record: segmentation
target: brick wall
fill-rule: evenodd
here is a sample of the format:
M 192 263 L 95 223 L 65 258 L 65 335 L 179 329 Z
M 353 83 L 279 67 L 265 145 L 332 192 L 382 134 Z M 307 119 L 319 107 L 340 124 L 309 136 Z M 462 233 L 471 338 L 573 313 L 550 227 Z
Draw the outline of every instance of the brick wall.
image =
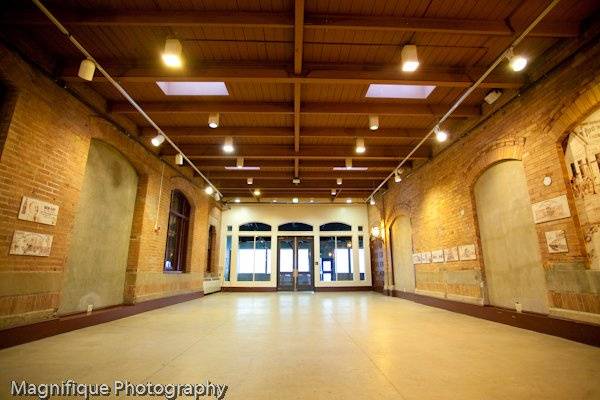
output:
M 130 244 L 125 293 L 126 302 L 131 303 L 188 292 L 201 291 L 206 260 L 206 247 L 209 211 L 217 205 L 203 193 L 202 184 L 186 169 L 179 169 L 161 161 L 134 139 L 128 136 L 59 87 L 4 47 L 0 47 L 0 79 L 9 84 L 14 93 L 11 97 L 10 114 L 4 113 L 0 121 L 4 132 L 0 146 L 0 329 L 53 317 L 59 305 L 64 270 L 70 242 L 70 237 L 84 173 L 90 140 L 95 138 L 113 145 L 129 160 L 139 175 L 139 182 Z M 188 274 L 166 274 L 162 272 L 165 247 L 170 193 L 175 188 L 181 190 L 189 199 L 193 209 L 187 259 Z M 50 257 L 41 257 L 8 255 L 14 230 L 21 230 L 51 234 L 54 238 Z M 52 226 L 16 219 L 23 195 L 57 204 L 60 208 L 57 224 Z M 164 170 L 163 185 L 158 204 L 161 174 Z
M 483 303 L 485 295 L 485 269 L 479 237 L 473 189 L 475 181 L 488 168 L 499 161 L 511 159 L 522 160 L 526 172 L 530 202 L 534 203 L 564 194 L 568 196 L 572 217 L 535 225 L 546 276 L 550 307 L 590 313 L 600 313 L 600 288 L 595 284 L 578 284 L 582 279 L 599 283 L 599 271 L 590 271 L 586 261 L 585 249 L 566 169 L 561 144 L 571 128 L 600 106 L 600 45 L 596 45 L 578 54 L 547 77 L 532 86 L 436 156 L 433 160 L 416 169 L 399 184 L 390 183 L 389 189 L 377 202 L 378 213 L 370 212 L 370 226 L 378 225 L 382 219 L 388 228 L 401 212 L 411 217 L 414 253 L 473 243 L 477 246 L 478 260 L 432 264 L 415 265 L 417 290 L 429 295 Z M 559 229 L 566 231 L 569 253 L 548 253 L 544 232 Z M 553 182 L 549 187 L 543 185 L 544 176 L 550 176 Z M 465 275 L 466 270 L 476 272 Z

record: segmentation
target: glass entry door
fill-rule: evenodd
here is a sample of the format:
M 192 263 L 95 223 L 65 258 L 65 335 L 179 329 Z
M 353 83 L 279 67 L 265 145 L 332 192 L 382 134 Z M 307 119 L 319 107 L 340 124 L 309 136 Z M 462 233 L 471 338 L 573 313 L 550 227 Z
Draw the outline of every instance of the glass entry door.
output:
M 299 237 L 278 237 L 278 290 L 297 291 L 310 291 L 314 290 L 314 281 L 312 263 L 313 265 L 313 237 L 297 236 Z

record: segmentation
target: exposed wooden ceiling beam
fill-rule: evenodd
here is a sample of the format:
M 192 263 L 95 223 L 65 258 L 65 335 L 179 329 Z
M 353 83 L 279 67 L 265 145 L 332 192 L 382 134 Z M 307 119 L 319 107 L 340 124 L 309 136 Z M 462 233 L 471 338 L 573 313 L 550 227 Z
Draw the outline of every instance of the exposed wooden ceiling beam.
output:
M 302 182 L 297 185 L 293 184 L 290 179 L 286 181 L 263 180 L 261 181 L 255 178 L 253 185 L 247 185 L 245 180 L 234 181 L 224 180 L 225 181 L 211 180 L 220 190 L 239 190 L 259 188 L 261 189 L 288 190 L 292 193 L 295 192 L 317 190 L 323 189 L 326 190 L 337 189 L 360 190 L 365 190 L 377 185 L 380 181 L 374 180 L 369 182 L 365 181 L 350 181 L 346 182 L 341 186 L 337 185 L 334 178 L 330 182 L 324 181 L 318 181 Z
M 291 161 L 296 157 L 300 159 L 340 159 L 351 158 L 355 160 L 367 159 L 396 160 L 401 159 L 412 150 L 412 146 L 367 146 L 367 150 L 364 154 L 356 155 L 353 146 L 319 146 L 309 145 L 305 146 L 298 152 L 293 151 L 289 146 L 275 145 L 249 145 L 239 146 L 235 154 L 224 154 L 221 145 L 191 145 L 179 145 L 182 152 L 186 154 L 190 159 L 230 158 L 243 157 L 249 159 L 287 159 Z M 411 157 L 415 159 L 424 158 L 429 158 L 431 154 L 431 146 L 422 146 Z M 175 155 L 173 147 L 167 146 L 162 149 L 164 155 Z
M 395 84 L 428 85 L 463 88 L 469 87 L 484 71 L 480 68 L 461 69 L 444 67 L 425 67 L 413 73 L 402 73 L 397 65 L 385 66 L 336 65 L 326 64 L 305 64 L 301 75 L 295 75 L 284 65 L 253 64 L 249 65 L 225 63 L 202 65 L 190 65 L 183 71 L 168 71 L 160 65 L 152 65 L 142 61 L 137 62 L 121 63 L 112 60 L 100 61 L 113 76 L 123 83 L 154 83 L 158 81 L 215 81 L 256 83 L 258 82 L 299 84 L 351 84 L 364 85 L 372 83 Z M 524 76 L 499 72 L 491 75 L 480 87 L 485 88 L 498 88 L 513 89 L 521 87 L 525 83 Z M 77 75 L 80 60 L 66 60 L 64 69 L 59 73 L 60 78 L 68 82 L 82 82 Z M 103 76 L 96 76 L 93 82 L 107 82 Z
M 247 161 L 245 165 L 254 166 L 260 166 L 262 172 L 267 171 L 285 171 L 289 172 L 293 171 L 294 167 L 292 160 L 284 159 L 268 159 L 254 158 Z M 343 159 L 320 159 L 316 160 L 303 160 L 299 167 L 299 171 L 313 171 L 320 172 L 324 171 L 329 172 L 334 167 L 342 167 L 346 165 Z M 369 172 L 376 171 L 392 171 L 397 165 L 397 160 L 381 160 L 359 159 L 352 157 L 353 161 L 353 165 L 359 167 L 369 167 Z M 237 161 L 233 158 L 225 159 L 201 159 L 194 159 L 195 165 L 203 171 L 213 171 L 224 172 L 226 166 L 235 166 Z
M 304 21 L 304 0 L 295 0 L 295 7 L 294 30 L 294 72 L 297 76 L 302 72 L 303 52 L 303 43 Z
M 290 103 L 242 102 L 196 101 L 171 101 L 169 102 L 141 102 L 140 106 L 148 113 L 207 113 L 211 112 L 234 113 L 289 114 L 294 115 L 294 105 Z M 372 114 L 426 117 L 441 115 L 449 109 L 450 105 L 440 104 L 401 104 L 379 103 L 304 103 L 299 114 L 341 114 L 368 115 Z M 457 108 L 451 117 L 466 117 L 479 116 L 481 112 L 480 107 L 466 105 Z M 138 112 L 127 102 L 111 102 L 109 108 L 110 112 L 120 114 L 134 114 Z
M 178 142 L 183 142 L 190 139 L 215 138 L 222 138 L 230 136 L 236 138 L 240 137 L 247 138 L 275 138 L 292 137 L 296 134 L 294 128 L 276 127 L 220 127 L 217 129 L 212 129 L 207 127 L 191 126 L 163 126 L 162 129 L 174 140 Z M 353 138 L 359 136 L 368 136 L 367 139 L 422 139 L 426 134 L 427 130 L 411 129 L 381 128 L 375 132 L 366 131 L 367 126 L 365 121 L 365 128 L 311 128 L 307 127 L 301 128 L 302 138 Z M 141 136 L 154 136 L 156 133 L 154 129 L 150 127 L 141 128 Z
M 294 148 L 297 153 L 300 148 L 300 132 L 301 126 L 300 128 L 301 108 L 301 83 L 294 83 Z
M 232 27 L 294 28 L 295 17 L 284 13 L 181 10 L 155 10 L 151 11 L 137 10 L 70 10 L 53 7 L 52 11 L 62 23 L 68 26 L 110 26 L 209 27 L 213 26 Z M 306 14 L 304 18 L 304 29 L 372 30 L 402 32 L 427 32 L 453 34 L 473 34 L 491 36 L 512 36 L 519 27 L 526 25 L 527 21 L 510 21 L 512 28 L 504 21 L 445 18 L 431 18 L 345 15 L 334 14 L 324 15 Z M 568 21 L 543 21 L 531 32 L 530 36 L 547 37 L 576 37 L 579 32 L 579 24 Z M 2 24 L 21 25 L 49 25 L 49 21 L 36 11 L 6 10 L 1 19 Z
M 310 182 L 316 180 L 326 180 L 335 182 L 336 178 L 341 178 L 345 180 L 371 180 L 380 182 L 382 179 L 386 178 L 388 174 L 378 171 L 374 172 L 364 171 L 332 171 L 330 167 L 327 171 L 307 171 L 302 174 L 302 181 Z M 262 180 L 284 180 L 288 177 L 280 172 L 274 171 L 226 171 L 222 170 L 205 173 L 207 177 L 212 180 L 236 180 L 245 179 L 250 177 Z M 292 178 L 291 173 L 288 180 Z

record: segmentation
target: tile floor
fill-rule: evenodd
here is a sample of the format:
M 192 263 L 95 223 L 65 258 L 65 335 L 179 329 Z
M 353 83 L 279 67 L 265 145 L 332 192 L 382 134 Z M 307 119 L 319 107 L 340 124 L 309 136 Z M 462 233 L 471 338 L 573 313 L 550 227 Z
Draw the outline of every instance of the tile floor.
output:
M 8 380 L 25 379 L 35 383 L 59 382 L 69 378 L 88 383 L 112 383 L 114 379 L 127 379 L 135 382 L 172 383 L 199 383 L 208 380 L 229 385 L 226 399 L 502 399 L 600 399 L 600 349 L 554 337 L 523 330 L 373 293 L 320 293 L 316 294 L 262 293 L 219 293 L 196 300 L 0 351 L 0 399 L 8 399 Z

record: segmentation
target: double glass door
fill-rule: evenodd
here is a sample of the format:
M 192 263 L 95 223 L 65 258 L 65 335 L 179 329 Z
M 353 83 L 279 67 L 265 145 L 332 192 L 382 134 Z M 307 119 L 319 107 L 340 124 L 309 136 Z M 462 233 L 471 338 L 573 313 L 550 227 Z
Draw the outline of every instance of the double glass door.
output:
M 305 236 L 298 236 L 294 237 L 278 237 L 278 279 L 277 284 L 278 290 L 291 291 L 310 291 L 314 290 L 313 262 L 313 248 L 314 238 Z

